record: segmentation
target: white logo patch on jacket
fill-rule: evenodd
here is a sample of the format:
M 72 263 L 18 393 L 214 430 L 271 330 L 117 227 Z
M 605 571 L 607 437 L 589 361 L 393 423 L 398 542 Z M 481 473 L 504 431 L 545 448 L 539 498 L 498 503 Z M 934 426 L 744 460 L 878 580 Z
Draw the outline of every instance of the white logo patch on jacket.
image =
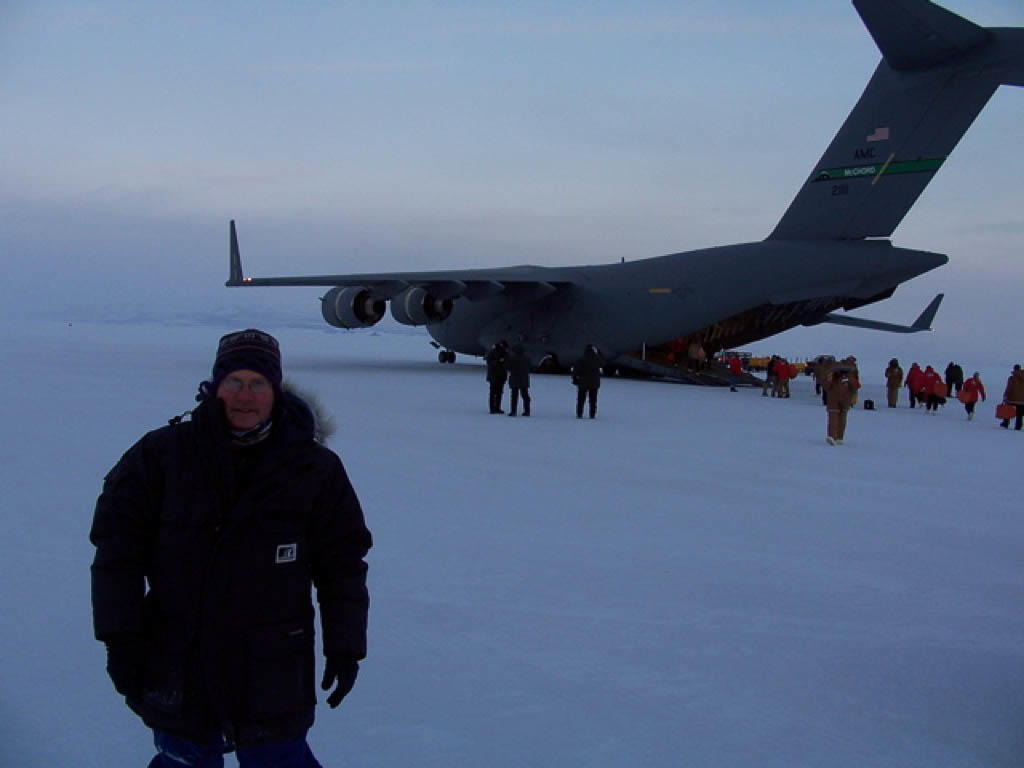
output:
M 295 562 L 297 558 L 297 543 L 291 543 L 287 544 L 282 544 L 277 546 L 275 560 L 275 564 Z

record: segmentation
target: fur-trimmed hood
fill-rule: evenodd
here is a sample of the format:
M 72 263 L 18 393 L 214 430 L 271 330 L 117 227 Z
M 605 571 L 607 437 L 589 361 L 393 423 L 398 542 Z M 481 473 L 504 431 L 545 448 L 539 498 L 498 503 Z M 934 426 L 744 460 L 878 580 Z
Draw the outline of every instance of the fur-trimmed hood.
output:
M 326 410 L 316 394 L 302 388 L 291 380 L 286 378 L 282 382 L 281 386 L 285 401 L 284 407 L 292 406 L 306 411 L 311 422 L 314 441 L 326 446 L 329 438 L 335 434 L 336 428 L 333 418 Z

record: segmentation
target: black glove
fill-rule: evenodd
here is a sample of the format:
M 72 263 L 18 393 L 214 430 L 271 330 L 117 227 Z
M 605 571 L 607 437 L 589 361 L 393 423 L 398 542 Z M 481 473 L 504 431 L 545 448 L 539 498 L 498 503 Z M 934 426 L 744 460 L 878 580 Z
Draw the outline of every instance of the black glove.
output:
M 333 692 L 327 697 L 327 703 L 332 709 L 337 707 L 345 696 L 352 690 L 358 673 L 358 661 L 348 656 L 326 656 L 324 674 L 321 686 L 323 690 L 328 691 L 336 683 Z
M 145 659 L 145 644 L 143 638 L 133 635 L 127 635 L 110 639 L 106 642 L 107 652 L 107 659 L 106 670 L 116 689 L 122 695 L 132 698 L 138 698 L 141 692 Z

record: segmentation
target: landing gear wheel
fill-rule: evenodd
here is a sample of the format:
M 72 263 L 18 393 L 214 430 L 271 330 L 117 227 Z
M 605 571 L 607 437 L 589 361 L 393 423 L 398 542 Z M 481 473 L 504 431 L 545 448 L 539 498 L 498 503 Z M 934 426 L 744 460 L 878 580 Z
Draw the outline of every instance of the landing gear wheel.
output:
M 446 362 L 450 364 L 454 364 L 456 360 L 456 354 L 454 351 L 448 350 L 446 354 Z
M 538 372 L 546 374 L 554 374 L 559 372 L 559 366 L 557 360 L 554 355 L 548 354 L 538 363 Z
M 440 350 L 438 353 L 438 363 L 444 364 L 448 362 L 447 358 L 448 354 L 446 350 Z

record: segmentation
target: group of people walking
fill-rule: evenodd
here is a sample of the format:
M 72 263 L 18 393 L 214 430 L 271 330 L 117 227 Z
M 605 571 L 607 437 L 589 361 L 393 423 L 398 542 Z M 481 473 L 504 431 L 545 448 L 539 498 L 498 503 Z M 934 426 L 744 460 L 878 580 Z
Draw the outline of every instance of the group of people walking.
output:
M 944 382 L 941 376 L 932 366 L 928 365 L 922 370 L 918 363 L 913 362 L 903 382 L 908 391 L 910 408 L 915 408 L 919 402 L 924 404 L 926 411 L 936 413 L 940 404 L 944 404 L 952 386 L 956 386 L 958 390 L 962 384 L 962 372 L 959 378 L 948 383 Z M 899 363 L 894 357 L 886 371 L 887 390 L 891 389 L 894 369 L 899 369 Z M 898 384 L 895 393 L 889 392 L 888 398 L 894 408 L 898 398 Z
M 932 366 L 926 365 L 923 370 L 917 362 L 912 363 L 905 376 L 897 358 L 892 358 L 884 372 L 888 408 L 898 407 L 899 392 L 902 387 L 907 387 L 910 408 L 915 408 L 919 403 L 924 405 L 926 412 L 937 413 L 939 406 L 945 404 L 950 396 L 955 397 L 964 407 L 967 420 L 974 420 L 977 403 L 986 401 L 987 393 L 979 372 L 975 371 L 965 380 L 962 367 L 958 363 L 951 361 L 941 376 Z M 1006 418 L 1001 417 L 1000 426 L 1005 429 L 1009 428 L 1010 419 L 1014 419 L 1016 431 L 1024 428 L 1024 372 L 1019 365 L 1014 365 L 1003 393 L 1002 406 L 1006 408 Z M 829 436 L 834 437 L 830 419 Z
M 915 408 L 918 403 L 923 404 L 926 412 L 937 413 L 939 406 L 946 403 L 947 397 L 952 396 L 962 403 L 968 420 L 973 420 L 977 403 L 988 398 L 978 370 L 965 379 L 960 365 L 951 361 L 942 376 L 929 364 L 923 369 L 914 361 L 905 377 L 898 360 L 893 357 L 884 371 L 888 408 L 898 407 L 899 392 L 902 387 L 907 387 L 910 408 Z M 828 417 L 826 442 L 831 445 L 842 444 L 845 432 L 847 411 L 855 405 L 860 384 L 855 358 L 851 356 L 815 371 Z M 1014 419 L 1016 431 L 1024 428 L 1024 372 L 1019 365 L 1015 365 L 1008 379 L 1002 398 L 1006 418 L 1001 418 L 1000 426 L 1008 430 L 1010 421 Z
M 523 345 L 516 344 L 510 348 L 506 340 L 500 339 L 485 355 L 487 380 L 489 385 L 489 414 L 505 413 L 501 406 L 504 388 L 507 381 L 510 392 L 509 417 L 517 416 L 519 399 L 523 400 L 523 417 L 530 417 L 531 398 L 529 392 L 531 363 Z M 576 417 L 582 420 L 585 406 L 588 406 L 589 419 L 596 418 L 598 391 L 600 387 L 601 371 L 604 362 L 597 348 L 587 344 L 581 356 L 571 368 L 572 382 L 577 388 Z
M 968 420 L 973 420 L 977 402 L 987 400 L 987 393 L 977 370 L 965 380 L 961 366 L 957 363 L 951 361 L 947 366 L 943 377 L 929 364 L 922 370 L 917 362 L 913 362 L 905 377 L 897 359 L 893 358 L 885 371 L 888 407 L 897 407 L 900 387 L 907 387 L 910 408 L 915 408 L 919 402 L 924 404 L 926 412 L 937 413 L 939 406 L 945 404 L 949 396 L 956 397 L 964 406 Z

